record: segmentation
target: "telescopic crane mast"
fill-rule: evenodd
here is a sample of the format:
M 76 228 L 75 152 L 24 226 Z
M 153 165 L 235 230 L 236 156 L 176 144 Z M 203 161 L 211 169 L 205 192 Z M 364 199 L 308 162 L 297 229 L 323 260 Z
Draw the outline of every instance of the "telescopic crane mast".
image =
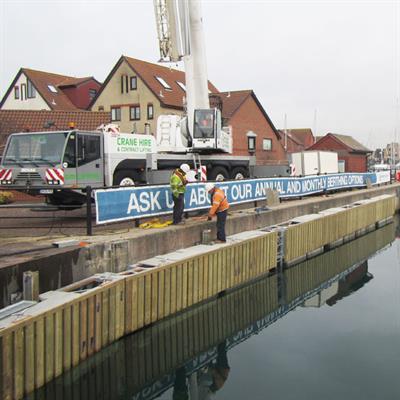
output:
M 193 141 L 193 148 L 202 149 L 211 148 L 226 152 L 231 152 L 231 137 L 227 131 L 222 129 L 220 110 L 210 109 L 204 36 L 201 12 L 201 2 L 197 0 L 154 0 L 154 4 L 161 62 L 173 62 L 184 61 L 186 81 L 186 102 L 189 133 Z M 206 130 L 202 128 L 202 121 L 205 127 L 208 120 L 210 125 Z

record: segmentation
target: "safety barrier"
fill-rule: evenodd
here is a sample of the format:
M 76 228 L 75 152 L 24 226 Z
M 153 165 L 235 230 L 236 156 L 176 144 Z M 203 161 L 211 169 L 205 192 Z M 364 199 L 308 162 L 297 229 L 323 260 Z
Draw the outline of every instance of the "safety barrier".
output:
M 216 182 L 217 186 L 223 189 L 230 205 L 261 201 L 266 200 L 266 189 L 272 189 L 277 191 L 282 199 L 299 197 L 339 190 L 348 190 L 354 188 L 361 188 L 373 185 L 385 184 L 390 182 L 390 174 L 384 173 L 343 173 L 339 174 L 308 176 L 304 177 L 264 178 Z M 109 188 L 95 190 L 96 208 L 96 224 L 102 224 L 146 217 L 154 217 L 171 213 L 173 208 L 173 201 L 169 185 L 149 185 L 133 187 Z M 210 198 L 205 191 L 204 183 L 189 183 L 185 193 L 185 212 L 206 209 L 210 207 Z
M 28 231 L 36 232 L 47 231 L 46 235 L 54 229 L 73 229 L 75 233 L 80 230 L 87 235 L 91 236 L 93 232 L 94 213 L 92 196 L 93 192 L 90 186 L 78 188 L 82 193 L 83 204 L 75 204 L 55 205 L 44 203 L 44 200 L 41 195 L 42 202 L 36 201 L 32 203 L 23 202 L 9 203 L 0 204 L 0 231 L 5 231 L 9 234 L 18 229 L 26 235 Z M 3 193 L 9 192 L 9 190 L 5 185 L 0 188 L 0 198 Z M 36 190 L 40 190 L 49 191 L 48 187 L 37 187 Z M 19 188 L 22 190 L 27 188 Z M 34 236 L 38 235 L 35 232 Z

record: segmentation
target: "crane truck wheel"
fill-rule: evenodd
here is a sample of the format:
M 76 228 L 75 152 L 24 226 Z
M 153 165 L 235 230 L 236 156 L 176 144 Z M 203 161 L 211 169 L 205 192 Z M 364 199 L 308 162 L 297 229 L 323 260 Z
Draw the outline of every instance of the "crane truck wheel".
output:
M 113 178 L 113 185 L 115 186 L 119 185 L 120 186 L 135 186 L 137 181 L 138 181 L 138 178 L 135 172 L 131 171 L 121 170 L 120 171 L 116 171 Z
M 212 168 L 211 172 L 209 175 L 209 180 L 222 181 L 229 179 L 229 175 L 227 170 L 225 167 L 219 166 L 215 166 L 217 167 Z
M 248 172 L 245 168 L 241 167 L 238 167 L 233 169 L 231 175 L 231 179 L 237 180 L 241 180 L 246 178 L 249 176 Z

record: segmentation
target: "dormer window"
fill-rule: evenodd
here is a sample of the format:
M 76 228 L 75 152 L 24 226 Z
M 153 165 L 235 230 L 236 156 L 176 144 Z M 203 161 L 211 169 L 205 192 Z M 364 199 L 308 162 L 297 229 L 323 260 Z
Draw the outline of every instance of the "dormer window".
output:
M 54 93 L 58 93 L 57 89 L 52 85 L 47 85 L 48 88 L 50 92 Z
M 15 86 L 14 89 L 14 97 L 15 99 L 19 99 L 20 95 L 19 94 L 20 90 L 19 92 L 19 86 Z
M 155 77 L 158 81 L 163 87 L 164 89 L 168 90 L 172 90 L 171 86 L 162 78 L 157 76 L 155 76 Z
M 96 95 L 97 94 L 97 90 L 95 89 L 89 89 L 89 96 L 90 100 L 94 100 L 93 99 Z
M 183 82 L 177 81 L 176 82 L 180 88 L 184 91 L 186 91 L 186 87 L 185 84 L 181 83 Z

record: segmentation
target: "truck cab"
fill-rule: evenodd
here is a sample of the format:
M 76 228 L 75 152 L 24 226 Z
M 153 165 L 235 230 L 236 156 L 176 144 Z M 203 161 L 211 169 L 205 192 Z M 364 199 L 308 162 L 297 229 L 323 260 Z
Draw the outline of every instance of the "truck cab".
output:
M 51 203 L 58 204 L 64 196 L 59 195 L 61 189 L 73 190 L 77 195 L 68 197 L 74 202 L 79 202 L 79 198 L 83 197 L 82 192 L 76 189 L 89 185 L 93 187 L 100 187 L 104 186 L 103 141 L 101 132 L 88 132 L 72 130 L 68 131 L 23 133 L 12 134 L 8 139 L 0 167 L 0 185 L 19 190 L 27 191 L 33 194 L 43 194 L 47 195 Z

